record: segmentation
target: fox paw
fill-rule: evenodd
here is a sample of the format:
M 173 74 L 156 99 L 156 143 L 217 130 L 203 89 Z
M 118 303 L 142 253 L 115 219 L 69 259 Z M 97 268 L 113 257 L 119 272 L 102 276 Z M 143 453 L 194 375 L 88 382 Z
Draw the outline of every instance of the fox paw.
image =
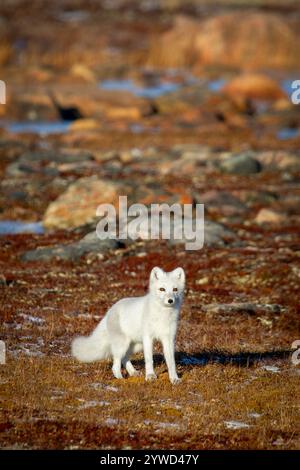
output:
M 181 381 L 182 380 L 178 377 L 173 377 L 175 378 L 170 378 L 170 382 L 174 385 L 180 383 Z
M 142 374 L 140 371 L 136 370 L 132 371 L 129 373 L 129 376 L 134 377 L 140 377 Z
M 152 381 L 156 379 L 157 379 L 157 375 L 154 373 L 150 373 L 152 374 L 147 374 L 146 377 L 146 381 Z

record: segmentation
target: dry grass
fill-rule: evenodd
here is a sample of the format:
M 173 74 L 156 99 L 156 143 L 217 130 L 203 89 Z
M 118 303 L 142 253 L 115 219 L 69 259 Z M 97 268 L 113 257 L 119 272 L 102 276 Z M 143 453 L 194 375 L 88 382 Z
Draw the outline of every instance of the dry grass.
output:
M 78 365 L 72 359 L 59 357 L 31 358 L 22 356 L 17 359 L 10 359 L 2 374 L 5 409 L 1 412 L 2 447 L 41 448 L 169 448 L 277 448 L 294 449 L 299 447 L 297 396 L 299 375 L 289 362 L 280 362 L 280 374 L 262 370 L 260 364 L 250 368 L 209 364 L 204 367 L 178 367 L 183 379 L 178 387 L 170 386 L 164 365 L 158 366 L 159 378 L 155 383 L 145 383 L 143 378 L 128 378 L 122 381 L 112 379 L 109 365 Z M 236 421 L 248 424 L 249 428 L 237 430 L 226 429 L 226 421 Z

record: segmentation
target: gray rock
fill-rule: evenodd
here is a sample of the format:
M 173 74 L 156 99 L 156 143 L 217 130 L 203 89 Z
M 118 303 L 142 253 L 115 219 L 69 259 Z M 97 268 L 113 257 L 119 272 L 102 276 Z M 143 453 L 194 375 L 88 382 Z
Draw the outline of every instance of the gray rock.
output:
M 222 224 L 212 221 L 206 220 L 204 225 L 205 229 L 205 246 L 212 246 L 223 245 L 230 242 L 237 241 L 237 237 L 235 233 L 226 227 Z
M 23 153 L 18 159 L 6 167 L 6 175 L 10 177 L 17 177 L 29 174 L 40 173 L 50 176 L 56 176 L 60 171 L 55 167 L 61 164 L 79 164 L 93 160 L 93 156 L 88 152 L 84 151 L 80 152 L 60 152 L 52 150 L 53 151 L 41 151 L 27 152 Z
M 239 243 L 238 238 L 235 233 L 230 230 L 222 224 L 205 219 L 204 224 L 204 246 L 208 247 L 211 246 L 223 246 L 227 244 L 235 242 L 235 243 Z M 177 240 L 171 239 L 169 244 L 188 244 L 191 240 L 184 238 L 181 240 Z
M 226 173 L 245 175 L 254 174 L 259 172 L 263 169 L 261 163 L 252 156 L 254 154 L 248 152 L 237 155 L 231 156 L 222 161 L 219 165 L 220 170 Z
M 232 314 L 245 313 L 251 315 L 262 313 L 267 313 L 278 314 L 282 311 L 280 305 L 276 304 L 259 304 L 248 302 L 233 302 L 229 304 L 215 303 L 201 306 L 206 313 L 213 314 Z
M 230 193 L 225 191 L 212 190 L 202 193 L 195 193 L 194 198 L 197 203 L 201 203 L 205 204 L 205 210 L 209 212 L 213 211 L 217 211 L 227 216 L 246 213 L 247 209 L 246 205 L 242 203 L 240 199 L 234 196 Z
M 100 240 L 94 231 L 93 231 L 77 242 L 75 242 L 68 244 L 62 244 L 51 247 L 43 247 L 28 251 L 23 254 L 21 258 L 24 261 L 46 261 L 56 259 L 71 261 L 78 261 L 83 256 L 92 253 L 98 254 L 99 253 L 106 253 L 106 252 L 125 247 L 124 243 L 117 240 L 112 239 Z

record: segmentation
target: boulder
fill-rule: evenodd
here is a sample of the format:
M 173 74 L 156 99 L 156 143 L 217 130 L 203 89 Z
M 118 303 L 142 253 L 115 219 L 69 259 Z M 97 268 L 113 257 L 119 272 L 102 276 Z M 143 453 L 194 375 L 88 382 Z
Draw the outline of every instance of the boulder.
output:
M 154 37 L 148 60 L 149 64 L 161 67 L 171 67 L 175 68 L 192 67 L 195 71 L 204 65 L 220 65 L 251 70 L 264 69 L 296 68 L 298 64 L 298 53 L 296 45 L 299 40 L 298 35 L 285 17 L 274 13 L 247 11 L 243 10 L 216 15 L 202 21 L 182 16 L 177 17 L 172 28 L 161 35 Z
M 103 254 L 115 249 L 124 248 L 124 242 L 113 239 L 100 240 L 97 236 L 95 231 L 93 231 L 77 242 L 66 244 L 61 244 L 50 247 L 42 247 L 25 252 L 21 257 L 23 261 L 47 261 L 56 259 L 75 262 L 85 255 L 92 254 Z
M 96 218 L 96 210 L 98 206 L 103 203 L 108 203 L 118 206 L 118 195 L 127 194 L 128 190 L 124 192 L 124 185 L 102 179 L 99 179 L 96 175 L 89 177 L 84 177 L 79 179 L 69 186 L 66 191 L 48 206 L 43 219 L 43 223 L 46 228 L 73 228 L 87 223 Z
M 231 97 L 236 100 L 237 96 L 241 96 L 250 99 L 273 100 L 277 100 L 285 98 L 286 96 L 279 85 L 276 81 L 264 75 L 260 74 L 255 74 L 243 74 L 238 76 L 233 79 L 223 87 L 222 91 Z

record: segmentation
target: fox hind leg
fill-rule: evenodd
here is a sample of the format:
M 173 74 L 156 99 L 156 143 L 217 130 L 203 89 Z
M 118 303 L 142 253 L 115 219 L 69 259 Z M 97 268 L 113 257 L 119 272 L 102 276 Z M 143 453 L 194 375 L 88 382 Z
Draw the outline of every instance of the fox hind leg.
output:
M 130 356 L 132 355 L 134 348 L 131 346 L 130 346 L 126 353 L 126 354 L 122 360 L 122 363 L 123 365 L 126 369 L 130 377 L 131 376 L 138 376 L 140 375 L 139 371 L 136 370 L 132 364 L 130 360 Z
M 128 373 L 132 372 L 133 367 L 128 358 L 127 354 L 129 347 L 129 342 L 125 335 L 118 334 L 114 336 L 112 347 L 112 351 L 113 361 L 112 371 L 114 376 L 119 379 L 123 378 L 121 370 L 122 363 L 127 369 Z
M 111 310 L 107 320 L 107 328 L 110 340 L 111 351 L 113 359 L 112 371 L 115 378 L 119 379 L 123 378 L 122 374 L 121 369 L 122 360 L 126 354 L 129 347 L 129 342 L 128 338 L 124 334 L 120 326 L 119 314 L 117 310 Z
M 121 358 L 114 356 L 113 359 L 113 363 L 112 370 L 114 377 L 118 379 L 122 379 L 123 377 L 121 371 Z

